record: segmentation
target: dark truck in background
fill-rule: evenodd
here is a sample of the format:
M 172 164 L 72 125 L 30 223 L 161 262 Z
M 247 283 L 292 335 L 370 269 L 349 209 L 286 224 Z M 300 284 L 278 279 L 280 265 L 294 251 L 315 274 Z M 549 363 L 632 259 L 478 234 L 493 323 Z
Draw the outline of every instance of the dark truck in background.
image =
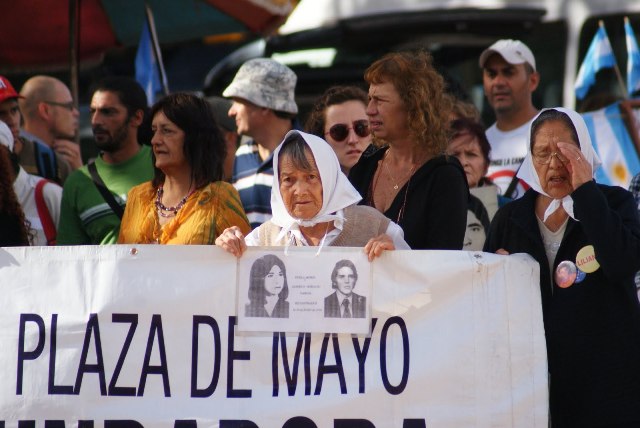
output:
M 423 10 L 404 10 L 367 13 L 363 12 L 357 16 L 339 18 L 327 25 L 253 41 L 215 64 L 204 79 L 203 92 L 207 95 L 219 95 L 230 82 L 241 64 L 248 59 L 256 57 L 271 57 L 290 66 L 298 76 L 296 95 L 303 120 L 315 99 L 328 87 L 335 84 L 354 84 L 366 88 L 363 76 L 365 69 L 375 60 L 388 52 L 401 50 L 426 49 L 432 53 L 436 65 L 448 81 L 452 92 L 473 102 L 480 110 L 486 125 L 494 121 L 483 95 L 482 76 L 478 63 L 479 54 L 497 39 L 510 38 L 523 40 L 533 50 L 541 77 L 541 84 L 534 94 L 534 104 L 540 107 L 562 105 L 577 108 L 573 92 L 573 79 L 597 28 L 598 19 L 604 21 L 620 67 L 625 67 L 626 51 L 624 39 L 623 18 L 628 15 L 634 27 L 640 26 L 640 2 L 584 0 L 533 0 L 529 1 L 504 1 L 500 7 L 479 7 L 493 2 L 457 2 L 453 5 L 468 3 L 477 7 L 445 7 L 446 0 Z M 619 91 L 615 77 L 609 79 L 604 76 L 592 90 L 593 94 Z

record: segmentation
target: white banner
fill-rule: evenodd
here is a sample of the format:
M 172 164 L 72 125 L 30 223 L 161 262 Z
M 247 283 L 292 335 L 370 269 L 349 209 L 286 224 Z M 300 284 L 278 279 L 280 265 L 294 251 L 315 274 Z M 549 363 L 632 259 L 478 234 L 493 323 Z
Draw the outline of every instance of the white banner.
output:
M 269 428 L 274 427 L 430 427 L 547 427 L 547 367 L 539 288 L 538 265 L 526 255 L 500 256 L 482 253 L 443 251 L 389 251 L 371 265 L 371 335 L 308 333 L 241 333 L 237 326 L 236 258 L 215 247 L 195 246 L 75 247 L 0 248 L 0 427 L 173 427 Z M 311 266 L 306 253 L 291 250 L 277 254 L 290 267 L 301 257 Z M 322 249 L 341 258 L 356 259 L 361 249 Z

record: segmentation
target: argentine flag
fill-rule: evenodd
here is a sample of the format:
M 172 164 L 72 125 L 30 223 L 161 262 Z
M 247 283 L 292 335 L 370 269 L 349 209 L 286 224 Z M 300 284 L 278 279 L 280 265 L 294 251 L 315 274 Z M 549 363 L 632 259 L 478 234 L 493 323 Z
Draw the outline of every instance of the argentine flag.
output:
M 625 23 L 624 23 L 626 38 L 626 43 L 628 55 L 627 66 L 627 85 L 628 95 L 632 97 L 632 94 L 640 89 L 640 53 L 634 32 L 627 17 L 625 17 Z
M 157 61 L 152 44 L 148 22 L 145 19 L 135 60 L 135 69 L 136 79 L 146 93 L 148 105 L 151 106 L 155 101 L 156 94 L 162 90 Z
M 602 166 L 596 172 L 595 178 L 598 183 L 619 186 L 627 189 L 633 176 L 640 171 L 640 162 L 633 143 L 625 125 L 618 102 L 617 102 L 602 109 L 582 114 L 588 129 L 594 147 L 602 162 Z
M 574 87 L 576 92 L 576 97 L 581 100 L 585 97 L 589 89 L 595 82 L 596 78 L 596 74 L 600 69 L 613 67 L 617 64 L 612 51 L 610 42 L 603 24 L 601 23 L 583 61 L 578 73 Z

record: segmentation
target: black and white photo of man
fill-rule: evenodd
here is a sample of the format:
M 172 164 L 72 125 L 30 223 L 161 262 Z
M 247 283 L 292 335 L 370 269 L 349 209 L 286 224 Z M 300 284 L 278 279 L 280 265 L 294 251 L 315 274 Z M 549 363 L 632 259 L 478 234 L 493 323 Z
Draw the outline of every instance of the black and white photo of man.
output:
M 331 274 L 332 288 L 336 290 L 330 295 L 325 298 L 324 305 L 324 316 L 327 318 L 365 318 L 366 314 L 366 297 L 353 293 L 358 277 L 356 268 L 352 261 L 344 259 L 337 262 Z

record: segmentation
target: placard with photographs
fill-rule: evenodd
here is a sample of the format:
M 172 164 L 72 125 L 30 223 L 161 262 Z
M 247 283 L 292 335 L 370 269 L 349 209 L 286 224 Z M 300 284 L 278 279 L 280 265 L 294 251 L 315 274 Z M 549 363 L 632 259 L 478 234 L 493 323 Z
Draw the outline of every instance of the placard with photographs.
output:
M 369 334 L 371 321 L 371 303 L 372 289 L 371 264 L 361 248 L 342 248 L 324 247 L 319 252 L 317 247 L 257 247 L 250 247 L 238 261 L 237 306 L 238 330 L 242 332 L 312 332 Z

